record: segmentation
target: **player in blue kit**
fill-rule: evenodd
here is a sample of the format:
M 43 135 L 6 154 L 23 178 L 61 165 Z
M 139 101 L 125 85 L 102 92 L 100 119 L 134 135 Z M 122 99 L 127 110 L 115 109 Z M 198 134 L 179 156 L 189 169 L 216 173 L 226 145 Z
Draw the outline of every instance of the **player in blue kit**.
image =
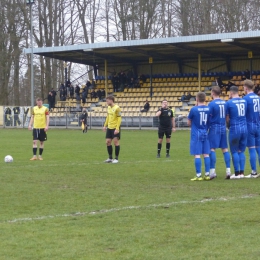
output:
M 209 131 L 208 135 L 210 146 L 210 177 L 215 179 L 216 175 L 215 167 L 216 163 L 216 153 L 214 149 L 221 148 L 224 156 L 224 160 L 226 165 L 226 179 L 229 179 L 231 174 L 230 171 L 230 155 L 228 151 L 228 147 L 226 131 L 226 102 L 220 99 L 221 90 L 219 86 L 214 86 L 211 91 L 211 95 L 214 100 L 209 103 L 210 112 L 209 123 Z
M 257 174 L 256 165 L 257 158 L 256 157 L 256 152 L 258 155 L 258 160 L 260 164 L 260 157 L 259 159 L 260 151 L 260 98 L 253 92 L 254 84 L 251 80 L 245 80 L 244 83 L 244 92 L 247 94 L 244 97 L 247 103 L 246 117 L 247 123 L 248 136 L 247 137 L 247 145 L 249 153 L 250 159 L 251 171 L 252 169 L 251 174 L 250 174 L 244 177 L 249 178 L 255 178 L 259 177 L 259 174 Z
M 229 130 L 229 143 L 232 156 L 235 174 L 231 175 L 229 179 L 235 179 L 244 178 L 245 159 L 245 155 L 244 153 L 246 148 L 247 142 L 247 124 L 246 119 L 247 101 L 239 97 L 238 92 L 238 87 L 232 86 L 230 89 L 230 99 L 227 103 L 227 115 L 226 120 L 230 127 Z
M 210 180 L 209 169 L 210 171 L 210 157 L 209 159 L 210 148 L 208 138 L 208 125 L 209 111 L 209 107 L 204 104 L 206 97 L 205 93 L 199 92 L 196 96 L 196 106 L 192 107 L 188 116 L 188 125 L 191 126 L 190 154 L 194 156 L 194 161 L 196 172 L 196 176 L 190 181 L 195 181 Z M 204 158 L 205 172 L 205 176 L 206 177 L 202 178 L 201 171 L 201 159 L 200 155 L 203 154 Z

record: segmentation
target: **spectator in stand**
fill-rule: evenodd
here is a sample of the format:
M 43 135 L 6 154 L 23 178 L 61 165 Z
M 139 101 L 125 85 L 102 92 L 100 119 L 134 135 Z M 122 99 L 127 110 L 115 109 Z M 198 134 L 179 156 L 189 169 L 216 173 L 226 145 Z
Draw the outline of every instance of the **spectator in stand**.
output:
M 91 102 L 92 100 L 93 99 L 97 98 L 97 94 L 94 89 L 93 89 L 91 93 Z
M 87 87 L 86 85 L 85 89 L 86 93 L 86 99 L 88 97 L 89 89 L 90 91 L 91 87 Z
M 233 86 L 238 86 L 233 83 L 234 82 L 228 81 L 228 84 L 226 84 L 226 95 L 229 90 L 230 92 L 230 88 Z
M 90 89 L 92 84 L 91 83 L 89 80 L 87 80 L 86 85 L 87 88 Z
M 134 88 L 140 88 L 141 86 L 140 81 L 138 80 L 134 80 Z
M 75 88 L 76 100 L 79 101 L 80 101 L 80 88 L 77 84 Z
M 142 82 L 142 83 L 146 82 L 146 76 L 143 74 L 141 74 L 139 78 Z
M 186 100 L 189 101 L 191 101 L 189 100 L 193 97 L 189 91 L 186 97 Z
M 105 98 L 106 94 L 105 90 L 103 90 L 105 89 L 101 90 L 101 95 L 102 99 Z
M 123 71 L 121 71 L 118 76 L 119 80 L 119 87 L 120 91 L 124 91 L 125 86 L 126 82 L 126 78 L 127 80 L 126 75 Z
M 127 74 L 127 82 L 129 85 L 132 79 L 133 77 L 134 79 L 134 74 L 132 69 L 128 71 Z
M 254 92 L 257 96 L 260 90 L 260 88 L 259 84 L 257 84 L 254 89 Z
M 220 88 L 222 92 L 223 88 L 227 86 L 227 84 L 223 83 L 220 77 L 218 77 L 217 76 L 216 81 L 217 84 Z
M 188 94 L 187 96 L 185 91 L 184 94 L 181 96 L 182 97 L 177 100 L 183 101 L 187 101 L 188 99 Z
M 87 97 L 88 93 L 88 89 L 86 85 L 83 89 L 82 94 L 82 100 L 83 106 L 86 102 Z
M 60 94 L 60 101 L 62 98 L 61 99 L 62 94 L 61 96 L 62 93 L 62 90 L 65 90 L 65 87 L 63 83 L 62 82 L 59 88 Z
M 96 64 L 93 66 L 94 71 L 94 75 L 96 79 L 98 75 L 98 64 Z
M 247 68 L 246 71 L 244 73 L 243 79 L 250 79 L 251 78 L 251 74 L 249 70 Z
M 52 90 L 51 88 L 53 103 L 52 101 L 53 105 L 53 108 L 55 108 L 56 101 L 56 97 L 57 93 L 54 89 L 53 87 Z
M 66 97 L 68 95 L 71 84 L 70 79 L 68 79 L 66 83 Z
M 96 83 L 94 79 L 92 79 L 92 84 L 91 82 L 92 88 L 91 86 L 92 89 L 96 87 Z
M 53 95 L 51 91 L 48 93 L 48 101 L 49 107 L 49 111 L 51 111 L 53 107 Z
M 102 94 L 100 89 L 98 89 L 96 93 L 97 96 L 100 101 L 102 98 Z
M 119 86 L 119 79 L 117 74 L 115 73 L 117 72 L 114 72 L 112 77 L 112 81 L 113 87 L 114 92 L 118 92 Z
M 139 112 L 148 112 L 148 111 L 150 107 L 149 101 L 147 99 L 146 102 L 144 106 L 144 108 Z
M 135 86 L 135 82 L 134 78 L 131 78 L 129 84 L 128 83 L 128 88 L 134 88 Z
M 62 101 L 66 101 L 66 93 L 65 89 L 62 89 L 60 92 L 60 100 Z
M 74 86 L 72 85 L 71 84 L 69 90 L 70 94 L 70 98 L 73 99 L 74 97 Z

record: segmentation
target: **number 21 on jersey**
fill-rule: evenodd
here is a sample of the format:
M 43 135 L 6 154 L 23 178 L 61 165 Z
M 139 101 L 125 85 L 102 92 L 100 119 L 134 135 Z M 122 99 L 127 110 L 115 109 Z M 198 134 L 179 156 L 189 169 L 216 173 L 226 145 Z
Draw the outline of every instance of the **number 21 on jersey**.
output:
M 254 112 L 260 112 L 260 104 L 259 99 L 253 99 L 254 108 Z
M 204 112 L 200 112 L 200 125 L 203 125 L 203 122 L 205 126 L 207 123 L 207 114 Z

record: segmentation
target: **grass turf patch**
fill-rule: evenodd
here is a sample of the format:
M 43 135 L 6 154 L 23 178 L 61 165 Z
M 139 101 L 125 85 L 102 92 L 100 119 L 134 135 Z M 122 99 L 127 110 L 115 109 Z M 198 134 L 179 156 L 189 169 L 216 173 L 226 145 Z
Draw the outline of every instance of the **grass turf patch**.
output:
M 218 178 L 212 181 L 194 182 L 189 181 L 194 175 L 193 159 L 189 154 L 189 131 L 178 131 L 172 135 L 170 159 L 165 158 L 165 142 L 163 145 L 162 158 L 156 159 L 157 135 L 155 131 L 140 131 L 122 130 L 121 150 L 118 165 L 102 163 L 107 157 L 104 134 L 102 131 L 92 130 L 85 134 L 78 130 L 63 130 L 53 129 L 49 131 L 43 155 L 44 161 L 28 161 L 32 154 L 32 138 L 29 130 L 5 129 L 1 131 L 2 136 L 0 158 L 10 153 L 14 158 L 14 163 L 5 164 L 2 160 L 0 178 L 1 211 L 0 220 L 1 231 L 0 235 L 1 243 L 0 259 L 173 259 L 245 259 L 253 256 L 256 260 L 259 256 L 257 231 L 259 227 L 257 208 L 259 201 L 259 179 L 224 180 L 225 174 L 224 160 L 221 152 L 217 150 L 217 170 Z M 249 172 L 249 162 L 245 171 Z

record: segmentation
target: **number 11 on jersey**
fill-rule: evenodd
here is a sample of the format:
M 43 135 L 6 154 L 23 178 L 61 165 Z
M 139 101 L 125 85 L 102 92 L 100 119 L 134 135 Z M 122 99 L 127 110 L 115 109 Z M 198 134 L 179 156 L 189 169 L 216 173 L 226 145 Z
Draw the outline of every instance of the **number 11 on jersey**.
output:
M 225 106 L 223 105 L 219 105 L 220 113 L 220 118 L 225 118 Z

